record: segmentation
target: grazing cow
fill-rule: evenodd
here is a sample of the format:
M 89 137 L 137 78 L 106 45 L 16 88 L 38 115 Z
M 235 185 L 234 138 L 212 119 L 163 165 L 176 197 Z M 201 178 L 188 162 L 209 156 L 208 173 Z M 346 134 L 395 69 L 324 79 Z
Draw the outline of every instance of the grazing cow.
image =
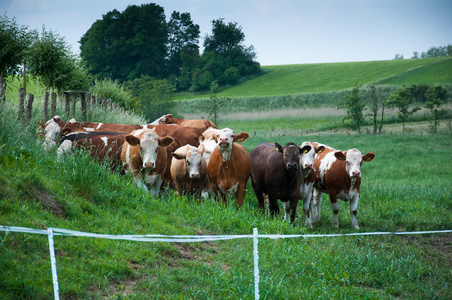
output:
M 237 205 L 242 206 L 246 190 L 246 185 L 251 173 L 251 160 L 249 154 L 243 146 L 236 143 L 245 141 L 250 136 L 245 131 L 235 136 L 233 131 L 228 128 L 224 128 L 217 134 L 214 137 L 218 145 L 214 150 L 211 156 L 207 169 L 210 182 L 210 187 L 213 191 L 216 197 L 222 198 L 225 203 L 228 195 L 235 195 Z
M 314 218 L 316 221 L 320 220 L 320 211 L 321 197 L 323 193 L 328 193 L 332 207 L 333 215 L 332 225 L 339 228 L 338 215 L 340 206 L 337 200 L 341 199 L 345 201 L 350 201 L 350 209 L 352 225 L 355 229 L 359 229 L 357 218 L 357 210 L 360 193 L 361 173 L 362 163 L 370 161 L 375 158 L 375 154 L 370 152 L 364 155 L 357 149 L 351 149 L 344 152 L 324 145 L 325 150 L 316 156 L 314 163 L 315 177 L 313 200 L 315 211 Z M 313 143 L 316 148 L 321 144 Z
M 167 114 L 154 121 L 153 124 L 157 123 L 160 124 L 176 124 L 188 127 L 192 127 L 197 129 L 202 133 L 207 129 L 210 127 L 216 128 L 216 127 L 211 121 L 204 119 L 199 119 L 189 120 L 181 118 L 174 118 L 171 114 Z
M 191 194 L 194 194 L 196 199 L 200 201 L 201 192 L 205 185 L 207 176 L 207 167 L 205 159 L 203 158 L 204 146 L 202 144 L 197 148 L 190 145 L 182 146 L 172 153 L 173 156 L 170 169 L 172 179 L 175 185 L 176 190 L 181 197 L 183 195 L 184 191 Z
M 139 130 L 135 130 L 125 137 L 125 141 L 121 153 L 121 160 L 124 165 L 125 171 L 131 173 L 138 186 L 147 191 L 146 184 L 150 186 L 152 196 L 158 196 L 163 179 L 163 176 L 167 167 L 167 157 L 166 148 L 174 141 L 172 137 L 166 136 L 160 137 L 154 130 L 146 129 Z
M 268 206 L 270 214 L 273 216 L 279 212 L 278 199 L 285 203 L 288 202 L 285 206 L 285 220 L 290 219 L 292 224 L 295 219 L 297 206 L 300 196 L 300 189 L 302 178 L 302 170 L 299 165 L 301 156 L 311 151 L 311 146 L 306 145 L 301 148 L 293 143 L 288 143 L 283 147 L 277 143 L 273 144 L 267 143 L 261 143 L 253 149 L 250 153 L 252 163 L 251 182 L 252 186 L 257 198 L 259 208 L 265 209 L 264 199 L 264 193 L 268 199 Z M 305 217 L 309 220 L 309 214 Z M 309 203 L 307 212 L 309 212 Z
M 62 142 L 57 151 L 59 160 L 66 153 L 71 152 L 73 148 L 89 150 L 91 156 L 96 160 L 100 162 L 106 161 L 111 163 L 114 168 L 121 170 L 121 151 L 127 134 L 122 133 L 104 132 L 81 132 L 77 133 L 72 133 L 67 135 L 62 138 Z

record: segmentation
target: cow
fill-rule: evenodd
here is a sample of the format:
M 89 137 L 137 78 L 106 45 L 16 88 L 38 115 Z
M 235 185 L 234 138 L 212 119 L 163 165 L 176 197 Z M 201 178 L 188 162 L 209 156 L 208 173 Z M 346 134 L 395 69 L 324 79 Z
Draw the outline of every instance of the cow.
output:
M 153 124 L 157 123 L 160 124 L 176 124 L 188 127 L 192 127 L 197 129 L 202 133 L 207 129 L 210 127 L 216 128 L 216 127 L 211 121 L 204 119 L 195 119 L 191 120 L 180 118 L 174 118 L 171 114 L 167 114 L 154 121 Z
M 258 201 L 258 207 L 265 210 L 265 197 L 268 197 L 268 207 L 270 215 L 273 216 L 279 213 L 278 199 L 285 203 L 285 219 L 293 223 L 295 219 L 297 205 L 300 198 L 300 188 L 302 180 L 302 169 L 300 166 L 300 157 L 311 151 L 312 146 L 306 145 L 301 148 L 294 143 L 287 143 L 284 147 L 279 144 L 261 143 L 250 151 L 250 155 L 252 164 L 251 181 L 252 186 Z M 309 213 L 305 218 L 309 221 Z M 309 212 L 309 203 L 307 211 Z M 306 224 L 310 226 L 310 222 Z
M 313 217 L 315 221 L 320 221 L 320 207 L 322 194 L 326 192 L 329 196 L 333 213 L 332 225 L 339 228 L 338 214 L 340 206 L 337 200 L 341 199 L 345 201 L 350 201 L 350 209 L 352 225 L 357 231 L 359 227 L 357 220 L 357 208 L 360 195 L 361 173 L 362 163 L 372 161 L 375 157 L 375 153 L 369 152 L 364 155 L 357 149 L 350 149 L 346 151 L 340 151 L 323 144 L 324 150 L 315 157 L 314 164 L 314 171 L 315 177 L 313 199 L 313 206 L 314 212 Z M 313 145 L 316 147 L 322 145 L 314 142 Z
M 219 134 L 220 129 L 218 129 L 215 127 L 209 127 L 203 132 L 202 133 L 202 137 L 203 135 L 204 139 L 213 139 L 213 135 L 215 134 Z
M 170 168 L 171 176 L 178 194 L 182 196 L 184 192 L 195 195 L 195 199 L 200 200 L 201 194 L 206 182 L 207 174 L 207 167 L 206 162 L 203 156 L 204 149 L 204 145 L 201 144 L 198 148 L 190 145 L 182 146 L 172 153 L 173 156 Z
M 248 132 L 243 132 L 237 135 L 229 128 L 225 128 L 213 136 L 218 145 L 214 150 L 212 154 L 207 168 L 209 180 L 209 186 L 213 191 L 217 199 L 221 199 L 226 203 L 228 195 L 235 195 L 236 199 L 236 203 L 240 208 L 243 204 L 246 189 L 246 185 L 251 173 L 251 160 L 248 152 L 243 146 L 236 143 L 245 141 L 249 136 Z
M 62 142 L 57 151 L 58 157 L 60 160 L 64 154 L 69 153 L 74 149 L 83 149 L 88 150 L 91 156 L 96 160 L 100 162 L 109 162 L 113 168 L 123 171 L 121 161 L 121 151 L 127 134 L 110 132 L 80 132 L 76 133 L 73 133 L 63 136 Z
M 134 179 L 138 187 L 148 191 L 146 185 L 150 186 L 152 196 L 156 197 L 160 194 L 160 189 L 165 171 L 167 167 L 167 153 L 165 148 L 172 144 L 174 140 L 172 137 L 158 135 L 154 130 L 146 129 L 142 129 L 138 130 L 135 130 L 125 137 L 125 141 L 122 148 L 121 155 L 121 160 L 124 165 L 124 170 L 128 173 L 132 173 Z

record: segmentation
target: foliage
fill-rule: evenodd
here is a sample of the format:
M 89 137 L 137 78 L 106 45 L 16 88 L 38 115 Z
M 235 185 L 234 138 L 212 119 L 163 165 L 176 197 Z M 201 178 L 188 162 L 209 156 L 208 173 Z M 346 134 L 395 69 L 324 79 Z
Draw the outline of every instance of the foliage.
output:
M 412 59 L 424 58 L 441 57 L 452 57 L 452 45 L 448 44 L 447 46 L 431 47 L 426 52 L 422 52 L 420 56 L 418 52 L 413 52 L 413 55 Z
M 445 117 L 449 110 L 442 108 L 440 108 L 443 104 L 447 97 L 447 90 L 441 86 L 437 85 L 435 86 L 429 87 L 425 93 L 425 96 L 427 100 L 425 104 L 425 108 L 430 109 L 431 114 L 430 118 L 431 126 L 431 132 L 436 135 L 437 132 L 437 128 L 441 119 Z
M 92 95 L 96 95 L 100 98 L 105 97 L 103 98 L 112 99 L 112 101 L 116 103 L 123 108 L 128 109 L 136 109 L 137 105 L 134 100 L 132 95 L 127 89 L 125 85 L 121 83 L 117 80 L 112 80 L 108 78 L 106 79 L 95 79 L 94 84 L 89 90 Z
M 412 115 L 421 108 L 417 106 L 410 108 L 414 102 L 414 99 L 409 89 L 409 88 L 404 87 L 394 92 L 389 95 L 387 99 L 387 103 L 398 108 L 398 112 L 397 114 L 403 125 L 403 134 L 405 131 L 405 123 L 409 118 Z
M 210 120 L 219 128 L 220 118 L 220 112 L 224 107 L 224 100 L 220 98 L 220 100 L 217 96 L 217 95 L 219 88 L 218 83 L 219 82 L 215 81 L 211 83 L 210 90 L 211 94 L 210 99 L 206 106 L 207 115 L 207 119 Z
M 140 106 L 140 110 L 147 120 L 151 122 L 165 114 L 169 114 L 175 106 L 172 97 L 174 88 L 170 82 L 166 79 L 157 79 L 147 76 L 142 76 L 141 78 L 133 80 L 132 82 L 127 83 L 128 88 L 130 89 L 133 95 L 137 100 Z
M 102 19 L 96 21 L 80 40 L 81 57 L 84 58 L 95 77 L 116 79 L 122 82 L 139 78 L 142 74 L 157 77 L 163 77 L 166 73 L 165 59 L 167 55 L 166 46 L 168 38 L 163 7 L 152 3 L 139 6 L 133 5 L 128 6 L 125 11 L 121 13 L 116 10 L 111 11 L 104 15 Z
M 363 110 L 366 105 L 362 100 L 359 94 L 359 87 L 354 87 L 343 99 L 342 101 L 338 103 L 338 108 L 342 108 L 346 110 L 346 114 L 343 119 L 343 123 L 344 122 L 349 119 L 351 128 L 357 130 L 361 134 L 361 127 L 364 120 Z
M 63 37 L 60 36 L 55 32 L 51 30 L 46 30 L 44 26 L 41 32 L 34 40 L 28 57 L 27 58 L 27 66 L 32 77 L 36 80 L 41 81 L 46 88 L 62 88 L 68 80 L 63 78 L 62 78 L 71 68 L 74 64 L 73 62 L 74 58 L 71 57 L 69 48 Z

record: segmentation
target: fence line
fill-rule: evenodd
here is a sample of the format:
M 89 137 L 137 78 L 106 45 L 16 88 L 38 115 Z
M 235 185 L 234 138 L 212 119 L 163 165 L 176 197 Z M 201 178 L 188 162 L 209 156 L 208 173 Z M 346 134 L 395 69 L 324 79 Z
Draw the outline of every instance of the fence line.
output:
M 255 299 L 259 299 L 259 274 L 258 261 L 259 257 L 258 252 L 258 238 L 265 238 L 276 239 L 285 238 L 299 238 L 328 237 L 361 236 L 390 235 L 410 235 L 427 234 L 452 233 L 452 230 L 419 231 L 407 232 L 368 232 L 356 233 L 334 234 L 306 234 L 284 235 L 275 235 L 267 234 L 259 235 L 257 227 L 253 229 L 253 234 L 249 235 L 162 235 L 158 234 L 140 235 L 116 235 L 100 234 L 77 231 L 55 228 L 49 228 L 44 230 L 22 227 L 0 225 L 0 231 L 9 232 L 15 232 L 48 235 L 49 247 L 55 300 L 59 300 L 59 287 L 58 283 L 56 262 L 53 236 L 68 236 L 87 237 L 117 240 L 122 240 L 146 242 L 168 242 L 172 243 L 199 242 L 251 238 L 253 239 L 254 277 Z

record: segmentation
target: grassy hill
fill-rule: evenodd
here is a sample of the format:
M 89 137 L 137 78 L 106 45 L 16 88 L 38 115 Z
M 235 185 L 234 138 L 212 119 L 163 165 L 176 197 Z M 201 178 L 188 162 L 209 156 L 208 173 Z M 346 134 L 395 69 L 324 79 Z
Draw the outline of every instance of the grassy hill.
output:
M 391 84 L 396 85 L 424 83 L 429 84 L 452 84 L 452 58 L 432 58 L 430 59 L 414 59 L 381 61 L 359 62 L 312 64 L 282 65 L 274 66 L 263 66 L 264 74 L 260 76 L 231 87 L 225 89 L 218 94 L 219 97 L 242 97 L 281 96 L 308 93 L 321 93 L 349 89 L 357 85 L 360 86 L 370 84 Z M 209 97 L 208 93 L 207 95 L 181 95 L 176 97 L 177 100 L 202 98 Z

